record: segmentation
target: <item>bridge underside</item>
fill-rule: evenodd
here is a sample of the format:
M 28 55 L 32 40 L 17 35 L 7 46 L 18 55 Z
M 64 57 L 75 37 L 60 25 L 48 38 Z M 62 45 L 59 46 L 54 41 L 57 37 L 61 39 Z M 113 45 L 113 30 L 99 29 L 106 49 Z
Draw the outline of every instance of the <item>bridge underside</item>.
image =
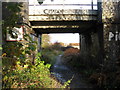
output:
M 34 31 L 39 34 L 43 34 L 54 33 L 81 33 L 88 32 L 94 29 L 97 25 L 97 21 L 93 20 L 94 21 L 85 21 L 79 20 L 81 21 L 31 21 L 31 24 Z

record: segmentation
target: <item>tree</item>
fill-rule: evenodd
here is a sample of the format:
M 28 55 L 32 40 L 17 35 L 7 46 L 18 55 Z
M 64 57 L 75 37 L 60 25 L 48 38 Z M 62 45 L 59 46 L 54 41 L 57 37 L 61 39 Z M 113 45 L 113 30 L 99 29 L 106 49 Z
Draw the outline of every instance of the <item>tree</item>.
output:
M 63 43 L 61 42 L 56 42 L 52 45 L 52 49 L 58 50 L 62 50 L 61 49 Z
M 47 34 L 43 34 L 42 37 L 42 47 L 44 48 L 49 46 L 50 44 L 50 36 Z

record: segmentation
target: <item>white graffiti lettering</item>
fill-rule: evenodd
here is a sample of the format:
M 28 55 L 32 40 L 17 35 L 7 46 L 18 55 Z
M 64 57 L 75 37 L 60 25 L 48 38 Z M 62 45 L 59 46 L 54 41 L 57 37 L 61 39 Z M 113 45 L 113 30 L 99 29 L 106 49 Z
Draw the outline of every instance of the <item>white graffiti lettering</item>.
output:
M 109 32 L 109 41 L 113 40 L 117 41 L 120 40 L 120 34 L 117 30 L 114 34 L 111 32 Z
M 49 9 L 45 9 L 43 12 L 46 14 L 63 14 L 64 10 L 59 10 Z

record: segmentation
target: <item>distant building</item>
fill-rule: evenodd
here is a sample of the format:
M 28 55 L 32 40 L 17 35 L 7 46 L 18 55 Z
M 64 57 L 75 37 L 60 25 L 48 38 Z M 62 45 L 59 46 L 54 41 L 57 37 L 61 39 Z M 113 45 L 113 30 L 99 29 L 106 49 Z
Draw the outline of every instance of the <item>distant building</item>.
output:
M 60 45 L 61 43 L 61 46 L 67 47 L 69 45 L 66 43 L 62 43 L 61 41 Z
M 72 47 L 80 49 L 80 44 L 78 43 L 69 43 L 69 46 L 73 46 Z

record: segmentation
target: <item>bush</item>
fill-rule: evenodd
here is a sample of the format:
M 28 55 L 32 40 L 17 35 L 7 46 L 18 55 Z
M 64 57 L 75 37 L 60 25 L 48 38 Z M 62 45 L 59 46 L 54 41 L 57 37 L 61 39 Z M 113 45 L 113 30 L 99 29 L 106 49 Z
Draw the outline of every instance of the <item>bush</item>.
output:
M 60 50 L 55 48 L 54 46 L 49 46 L 51 47 L 44 48 L 42 51 L 42 55 L 41 59 L 44 61 L 46 62 L 44 63 L 50 63 L 48 64 L 54 65 L 56 61 L 56 57 L 61 54 L 63 54 L 63 51 Z
M 49 70 L 50 66 L 49 64 L 45 65 L 44 66 L 44 62 L 39 59 L 41 58 L 37 57 L 36 61 L 36 65 L 31 67 L 30 69 L 29 66 L 30 65 L 24 65 L 24 66 L 23 68 L 20 64 L 20 62 L 18 62 L 16 68 L 11 71 L 9 70 L 8 69 L 7 73 L 4 73 L 3 78 L 3 88 L 41 88 L 50 87 L 52 79 L 51 81 L 51 79 L 50 76 L 49 78 L 50 74 Z
M 27 64 L 22 67 L 23 66 L 19 66 L 21 65 L 20 62 L 17 62 L 17 65 L 15 69 L 9 70 L 8 71 L 3 73 L 3 86 L 4 90 L 6 88 L 66 88 L 69 84 L 71 81 L 72 80 L 68 80 L 67 83 L 66 81 L 64 85 L 62 85 L 58 82 L 55 79 L 51 78 L 51 74 L 49 70 L 51 65 L 50 64 L 46 64 L 45 66 L 44 61 L 41 61 L 40 56 L 40 55 L 39 53 L 36 59 L 36 62 L 35 66 L 29 67 L 29 65 L 27 65 Z
M 64 56 L 75 55 L 79 54 L 80 50 L 79 52 L 79 49 L 75 48 L 71 48 L 67 49 L 64 53 Z
M 62 63 L 72 67 L 77 67 L 78 66 L 79 58 L 79 49 L 75 48 L 70 48 L 66 50 L 63 55 L 62 59 Z

